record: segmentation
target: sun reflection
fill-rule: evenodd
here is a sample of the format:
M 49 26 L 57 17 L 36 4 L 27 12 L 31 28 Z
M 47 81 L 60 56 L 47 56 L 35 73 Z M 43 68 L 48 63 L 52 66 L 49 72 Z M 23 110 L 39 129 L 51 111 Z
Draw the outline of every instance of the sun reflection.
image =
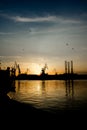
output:
M 39 84 L 37 87 L 37 91 L 41 91 L 41 86 Z

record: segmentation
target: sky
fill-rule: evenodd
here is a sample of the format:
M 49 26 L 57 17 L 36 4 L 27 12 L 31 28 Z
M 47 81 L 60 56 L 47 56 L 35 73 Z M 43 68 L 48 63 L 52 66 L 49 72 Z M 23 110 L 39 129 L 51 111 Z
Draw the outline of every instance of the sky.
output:
M 74 68 L 74 72 L 79 73 L 86 73 L 87 71 L 87 1 L 85 0 L 39 0 L 41 1 L 35 0 L 0 0 L 0 64 L 1 68 L 6 68 L 7 66 L 12 67 L 14 66 L 15 62 L 16 61 L 20 66 L 22 72 L 25 73 L 28 69 L 28 73 L 33 74 L 40 74 L 41 70 L 44 66 L 46 63 L 48 67 L 49 68 L 45 71 L 50 74 L 59 73 L 64 73 L 64 66 L 65 60 L 69 61 L 73 60 Z

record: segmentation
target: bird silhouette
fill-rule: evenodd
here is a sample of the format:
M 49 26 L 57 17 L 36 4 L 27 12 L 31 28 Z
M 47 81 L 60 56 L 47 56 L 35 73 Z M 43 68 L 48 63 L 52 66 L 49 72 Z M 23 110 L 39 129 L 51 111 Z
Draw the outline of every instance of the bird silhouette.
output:
M 70 44 L 66 43 L 66 47 L 67 46 Z

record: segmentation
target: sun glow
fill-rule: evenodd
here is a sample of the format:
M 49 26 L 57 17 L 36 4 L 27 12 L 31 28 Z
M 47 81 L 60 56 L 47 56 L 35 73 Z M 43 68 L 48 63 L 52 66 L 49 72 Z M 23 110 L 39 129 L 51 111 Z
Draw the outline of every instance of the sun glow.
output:
M 41 66 L 40 65 L 36 63 L 32 63 L 31 70 L 33 74 L 35 74 L 39 75 L 41 72 Z
M 41 64 L 42 63 L 36 63 L 30 62 L 32 63 L 26 62 L 17 62 L 17 64 L 19 64 L 21 72 L 21 73 L 30 74 L 35 74 L 40 75 L 43 67 L 44 67 L 45 63 Z M 48 67 L 45 72 L 45 73 L 52 74 L 59 74 L 64 72 L 64 69 L 63 71 L 62 67 L 59 66 L 59 67 L 55 65 L 52 64 L 52 66 L 49 62 Z M 4 66 L 1 66 L 1 70 L 2 69 L 6 68 L 5 69 L 9 66 L 10 68 L 14 67 L 14 62 L 9 63 L 11 62 L 7 63 L 6 62 L 6 67 L 4 62 Z M 16 69 L 16 75 L 18 75 L 18 69 Z

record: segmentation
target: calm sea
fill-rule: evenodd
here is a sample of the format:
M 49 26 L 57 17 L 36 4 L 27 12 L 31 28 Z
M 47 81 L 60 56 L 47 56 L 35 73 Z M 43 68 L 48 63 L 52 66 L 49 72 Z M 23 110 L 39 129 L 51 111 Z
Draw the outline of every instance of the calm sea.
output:
M 37 81 L 35 80 L 29 81 L 31 80 L 22 80 L 18 81 L 19 80 L 15 81 L 15 92 L 9 92 L 9 94 L 8 94 L 10 98 L 18 101 L 30 104 L 35 107 L 41 109 L 43 109 L 47 111 L 56 112 L 57 110 L 68 109 L 78 109 L 82 107 L 86 104 L 87 104 L 87 80 L 77 80 L 73 81 L 55 80 L 48 80 L 44 81 L 38 80 Z

